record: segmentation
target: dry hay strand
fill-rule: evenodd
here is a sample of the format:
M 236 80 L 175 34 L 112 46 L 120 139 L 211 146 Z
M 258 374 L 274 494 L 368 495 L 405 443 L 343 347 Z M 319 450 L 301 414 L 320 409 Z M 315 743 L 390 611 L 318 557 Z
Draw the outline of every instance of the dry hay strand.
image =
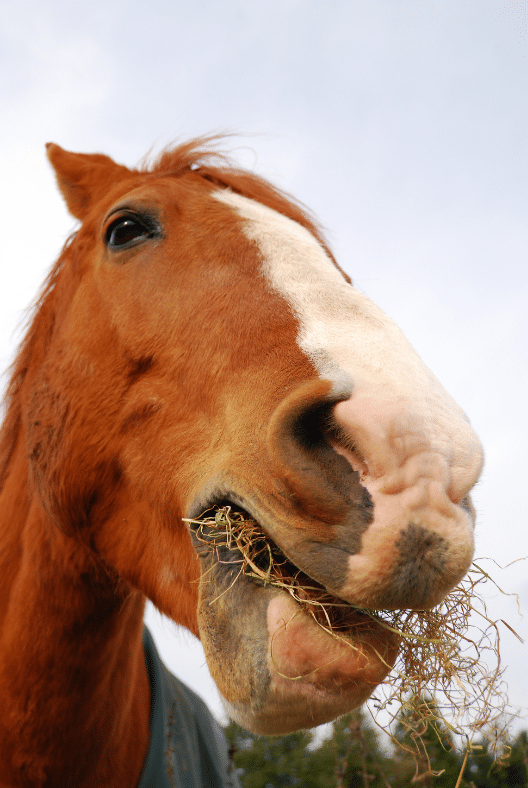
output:
M 358 615 L 371 619 L 400 637 L 400 648 L 396 662 L 380 689 L 367 704 L 375 723 L 389 734 L 394 742 L 413 757 L 417 770 L 414 780 L 420 781 L 419 770 L 434 774 L 427 755 L 426 734 L 444 740 L 443 730 L 454 735 L 464 743 L 467 757 L 476 735 L 487 736 L 490 750 L 497 759 L 504 755 L 508 702 L 501 664 L 499 623 L 521 639 L 505 620 L 492 620 L 488 615 L 482 585 L 492 583 L 501 593 L 505 593 L 479 564 L 474 562 L 465 578 L 449 593 L 441 604 L 431 610 L 415 611 L 404 610 L 388 611 L 358 609 L 332 595 L 291 563 L 249 515 L 226 507 L 208 511 L 197 520 L 187 520 L 197 539 L 216 552 L 216 560 L 238 570 L 232 585 L 243 575 L 262 585 L 277 587 L 288 593 L 326 632 L 353 647 L 342 635 L 350 630 L 350 620 L 357 627 Z M 406 735 L 393 736 L 394 723 L 399 723 Z

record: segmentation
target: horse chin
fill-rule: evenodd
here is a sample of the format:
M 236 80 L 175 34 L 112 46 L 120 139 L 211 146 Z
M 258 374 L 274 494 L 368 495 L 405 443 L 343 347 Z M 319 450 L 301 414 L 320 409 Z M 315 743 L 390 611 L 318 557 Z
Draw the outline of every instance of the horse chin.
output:
M 201 544 L 193 537 L 202 568 L 198 609 L 198 625 L 209 668 L 221 694 L 228 714 L 245 728 L 259 734 L 282 734 L 324 723 L 362 704 L 389 672 L 397 655 L 399 640 L 371 616 L 339 600 L 340 626 L 334 631 L 308 612 L 287 590 L 255 580 L 240 572 L 240 563 Z
M 386 677 L 396 657 L 399 643 L 395 636 L 387 637 L 387 630 L 371 619 L 367 624 L 364 614 L 358 613 L 356 625 L 351 623 L 347 631 L 334 636 L 317 624 L 288 594 L 282 593 L 272 598 L 267 605 L 267 623 L 268 641 L 267 664 L 270 678 L 264 703 L 257 707 L 227 704 L 227 710 L 240 724 L 260 734 L 286 734 L 302 728 L 311 727 L 327 722 L 359 706 L 369 698 L 377 685 Z

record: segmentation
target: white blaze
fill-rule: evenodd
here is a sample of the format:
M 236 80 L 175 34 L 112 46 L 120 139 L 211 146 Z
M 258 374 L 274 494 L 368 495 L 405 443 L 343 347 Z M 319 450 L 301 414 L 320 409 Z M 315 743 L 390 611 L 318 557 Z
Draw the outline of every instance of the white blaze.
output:
M 433 479 L 442 486 L 452 501 L 460 500 L 477 480 L 482 462 L 480 443 L 461 410 L 422 361 L 394 322 L 366 296 L 347 282 L 312 234 L 298 223 L 259 203 L 226 190 L 215 192 L 216 199 L 233 208 L 244 220 L 243 233 L 258 246 L 262 256 L 262 269 L 272 288 L 288 302 L 300 325 L 298 343 L 323 378 L 331 380 L 340 389 L 347 380 L 352 393 L 350 399 L 336 406 L 337 418 L 349 432 L 359 449 L 360 459 L 343 450 L 372 493 L 414 487 L 419 478 Z

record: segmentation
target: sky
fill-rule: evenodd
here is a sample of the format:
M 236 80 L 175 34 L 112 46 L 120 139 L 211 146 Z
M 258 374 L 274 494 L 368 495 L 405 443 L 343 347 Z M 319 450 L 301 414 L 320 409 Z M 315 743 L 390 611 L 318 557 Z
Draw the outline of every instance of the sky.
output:
M 67 2 L 63 0 L 0 0 L 0 212 L 3 228 L 0 274 L 0 364 L 4 369 L 13 358 L 27 308 L 75 223 L 63 206 L 43 151 L 47 140 L 76 151 L 105 153 L 130 167 L 167 144 L 214 131 L 236 132 L 225 145 L 237 162 L 274 182 L 309 206 L 322 223 L 336 257 L 358 287 L 395 319 L 421 356 L 469 416 L 484 445 L 487 465 L 473 496 L 477 511 L 476 552 L 504 566 L 528 554 L 526 441 L 528 436 L 528 260 L 527 251 L 528 183 L 528 1 L 493 0 L 273 0 L 178 0 Z M 218 718 L 223 715 L 198 642 L 149 608 L 146 616 L 166 664 L 204 697 Z M 518 596 L 525 618 L 518 615 L 516 597 L 490 593 L 489 614 L 504 619 L 527 639 L 528 563 L 519 561 L 505 570 L 487 565 L 502 589 Z M 527 710 L 526 649 L 503 627 L 502 657 L 512 705 Z

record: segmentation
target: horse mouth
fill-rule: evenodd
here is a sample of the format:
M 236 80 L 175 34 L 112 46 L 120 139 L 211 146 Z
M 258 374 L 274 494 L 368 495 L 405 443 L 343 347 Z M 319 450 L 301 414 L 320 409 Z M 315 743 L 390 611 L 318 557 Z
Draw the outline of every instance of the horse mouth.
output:
M 260 586 L 284 591 L 324 629 L 330 632 L 343 635 L 352 630 L 356 633 L 361 624 L 372 629 L 374 621 L 381 622 L 380 612 L 358 608 L 331 593 L 321 584 L 295 565 L 248 512 L 239 506 L 228 502 L 221 502 L 204 511 L 199 518 L 186 520 L 190 528 L 195 549 L 199 556 L 205 552 L 213 552 L 216 571 L 223 575 L 222 587 L 232 587 L 241 578 Z
M 223 499 L 194 519 L 187 520 L 193 545 L 201 564 L 197 613 L 198 628 L 208 665 L 230 716 L 244 727 L 257 733 L 287 733 L 326 722 L 362 704 L 389 672 L 397 656 L 399 638 L 385 628 L 379 613 L 358 608 L 336 596 L 294 564 L 245 509 Z

